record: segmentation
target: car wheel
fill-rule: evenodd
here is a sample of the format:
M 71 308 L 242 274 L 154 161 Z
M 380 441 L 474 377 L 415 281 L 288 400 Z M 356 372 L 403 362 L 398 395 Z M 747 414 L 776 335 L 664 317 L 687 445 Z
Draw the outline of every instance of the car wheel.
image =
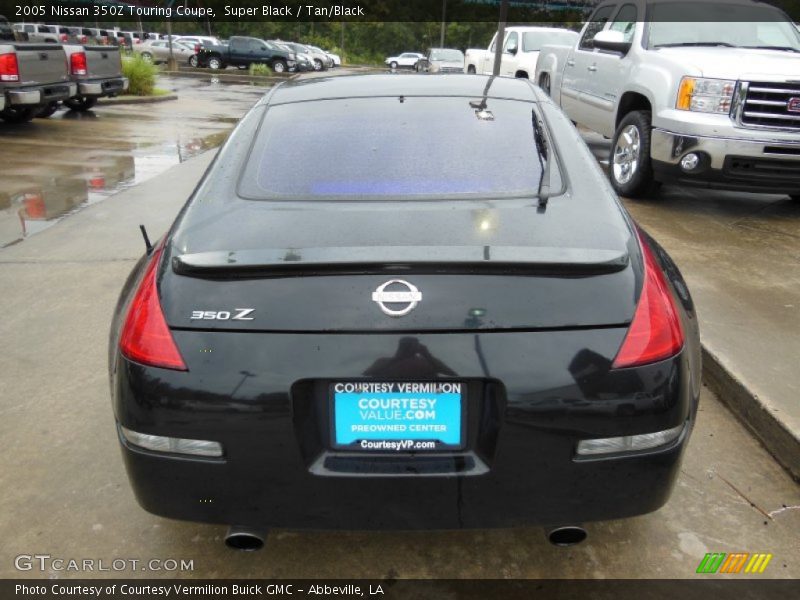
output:
M 58 109 L 59 104 L 57 101 L 53 101 L 42 106 L 36 113 L 36 118 L 48 118 L 54 114 Z
M 196 68 L 198 67 L 198 59 L 197 55 L 193 55 L 189 58 L 188 63 L 191 67 Z
M 286 71 L 287 67 L 285 62 L 281 60 L 277 60 L 272 63 L 272 68 L 275 73 L 283 73 Z
M 394 70 L 398 68 L 398 64 L 396 61 L 392 61 L 390 64 L 390 68 Z
M 324 68 L 323 67 L 322 61 L 318 59 L 314 59 L 314 70 L 316 71 L 320 71 Z
M 467 69 L 467 73 L 470 74 L 476 74 L 476 69 L 474 65 L 469 65 Z
M 71 110 L 80 112 L 84 112 L 89 110 L 96 105 L 98 98 L 92 97 L 77 96 L 64 101 L 64 104 Z
M 610 168 L 610 176 L 612 185 L 618 194 L 635 198 L 644 196 L 656 189 L 657 185 L 654 181 L 650 155 L 651 137 L 651 111 L 633 111 L 624 117 L 617 128 L 611 144 L 612 152 Z
M 222 68 L 223 66 L 222 61 L 217 57 L 211 57 L 208 61 L 208 67 L 213 70 L 218 70 Z
M 142 59 L 148 62 L 153 62 L 153 55 L 147 52 L 142 52 L 140 55 Z
M 539 85 L 543 92 L 549 96 L 551 91 L 550 78 L 549 74 L 545 73 L 540 76 Z
M 0 119 L 1 119 L 9 123 L 23 123 L 32 120 L 36 114 L 36 107 L 8 107 L 1 111 L 0 112 Z

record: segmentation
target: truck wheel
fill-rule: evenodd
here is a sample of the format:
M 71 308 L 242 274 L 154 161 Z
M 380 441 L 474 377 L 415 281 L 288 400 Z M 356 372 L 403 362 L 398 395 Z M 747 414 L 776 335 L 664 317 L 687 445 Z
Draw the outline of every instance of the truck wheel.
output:
M 97 102 L 97 98 L 93 97 L 78 96 L 65 100 L 64 104 L 72 111 L 84 112 L 89 110 L 95 106 Z
M 59 102 L 53 101 L 42 106 L 36 113 L 36 118 L 48 118 L 54 114 L 58 109 Z
M 611 144 L 612 152 L 610 168 L 610 178 L 613 187 L 619 195 L 635 198 L 644 196 L 656 190 L 657 185 L 653 178 L 653 174 L 650 156 L 651 138 L 651 111 L 633 111 L 624 117 L 617 128 Z
M 188 63 L 191 67 L 196 68 L 198 67 L 198 59 L 197 54 L 193 55 L 189 58 Z
M 12 123 L 16 124 L 31 121 L 35 116 L 37 107 L 7 107 L 2 111 L 0 111 L 0 118 L 8 123 Z
M 272 68 L 275 73 L 283 73 L 286 71 L 287 67 L 286 63 L 282 60 L 278 60 L 274 61 L 271 68 Z
M 217 57 L 213 56 L 215 57 L 210 57 L 208 61 L 208 67 L 213 70 L 219 70 L 219 69 L 223 68 L 223 64 L 221 60 Z
M 467 73 L 470 74 L 476 74 L 476 69 L 474 65 L 469 65 L 467 69 Z
M 550 96 L 551 87 L 549 74 L 545 73 L 540 76 L 539 86 L 546 95 Z

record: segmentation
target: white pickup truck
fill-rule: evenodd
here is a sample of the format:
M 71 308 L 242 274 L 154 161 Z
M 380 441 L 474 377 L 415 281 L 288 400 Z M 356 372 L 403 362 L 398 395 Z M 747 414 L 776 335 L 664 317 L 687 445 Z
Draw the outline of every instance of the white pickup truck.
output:
M 601 2 L 583 28 L 577 44 L 542 48 L 534 78 L 573 121 L 611 138 L 610 179 L 618 193 L 632 197 L 646 195 L 662 181 L 726 189 L 789 194 L 794 199 L 800 198 L 800 34 L 785 14 L 767 4 L 743 0 L 621 0 Z
M 521 26 L 506 27 L 500 70 L 500 75 L 521 78 L 531 78 L 534 73 L 540 49 L 545 45 L 562 44 L 571 44 L 577 41 L 579 35 L 572 30 L 547 27 Z M 493 71 L 497 34 L 496 32 L 488 49 L 468 49 L 465 55 L 464 72 L 491 75 Z

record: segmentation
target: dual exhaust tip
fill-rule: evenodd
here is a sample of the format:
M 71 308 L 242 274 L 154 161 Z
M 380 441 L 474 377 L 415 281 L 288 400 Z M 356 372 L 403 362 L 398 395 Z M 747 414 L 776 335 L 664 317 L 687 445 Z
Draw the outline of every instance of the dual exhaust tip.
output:
M 231 526 L 228 530 L 225 537 L 225 543 L 229 548 L 242 551 L 255 551 L 260 549 L 264 546 L 266 538 L 266 531 L 244 526 Z M 546 529 L 546 536 L 549 542 L 555 546 L 562 547 L 567 547 L 579 544 L 587 538 L 587 532 L 583 527 L 574 525 L 555 527 Z

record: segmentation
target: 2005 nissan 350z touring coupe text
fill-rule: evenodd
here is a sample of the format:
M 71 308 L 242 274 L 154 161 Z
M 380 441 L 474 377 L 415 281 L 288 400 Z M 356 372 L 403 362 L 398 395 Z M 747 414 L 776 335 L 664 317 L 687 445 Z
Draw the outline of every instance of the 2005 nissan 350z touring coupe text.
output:
M 384 74 L 327 78 L 278 85 L 241 120 L 165 237 L 137 264 L 123 288 L 111 331 L 110 370 L 113 404 L 125 464 L 138 501 L 148 511 L 162 516 L 241 527 L 231 544 L 250 544 L 253 532 L 270 528 L 423 529 L 571 525 L 654 512 L 668 500 L 695 417 L 700 387 L 700 349 L 693 303 L 679 272 L 667 254 L 632 222 L 572 124 L 540 90 L 524 79 Z

